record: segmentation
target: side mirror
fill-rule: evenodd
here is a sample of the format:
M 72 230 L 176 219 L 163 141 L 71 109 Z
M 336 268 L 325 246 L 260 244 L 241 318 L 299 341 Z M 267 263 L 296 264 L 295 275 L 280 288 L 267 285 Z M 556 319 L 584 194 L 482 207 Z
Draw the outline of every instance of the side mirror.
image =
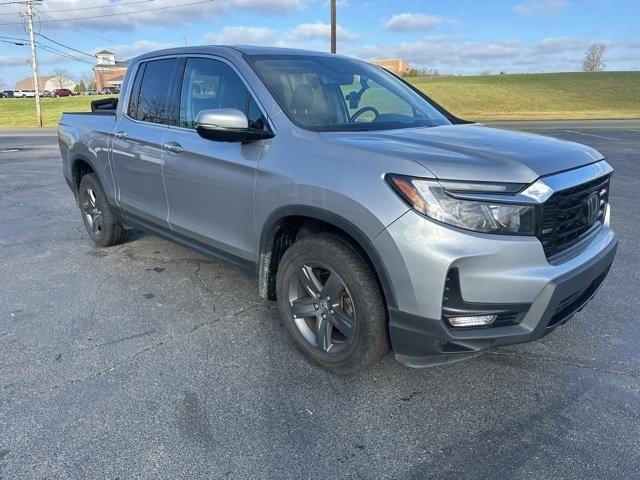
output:
M 209 109 L 200 111 L 196 118 L 196 131 L 203 138 L 215 141 L 234 142 L 248 142 L 267 138 L 271 138 L 275 135 L 260 130 L 250 129 L 248 125 L 248 120 L 246 116 L 242 111 L 235 109 Z

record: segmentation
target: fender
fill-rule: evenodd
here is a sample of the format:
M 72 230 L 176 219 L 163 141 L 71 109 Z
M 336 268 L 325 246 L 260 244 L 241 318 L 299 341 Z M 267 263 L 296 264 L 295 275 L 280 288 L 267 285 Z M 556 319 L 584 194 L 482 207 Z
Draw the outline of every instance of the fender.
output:
M 397 304 L 395 292 L 389 278 L 387 270 L 382 259 L 369 238 L 355 225 L 343 217 L 332 212 L 317 207 L 305 205 L 290 205 L 279 208 L 272 212 L 264 223 L 260 237 L 258 275 L 259 279 L 260 293 L 266 295 L 266 289 L 271 267 L 271 250 L 278 224 L 286 217 L 295 216 L 305 217 L 322 221 L 343 230 L 354 239 L 370 260 L 382 288 L 386 302 L 387 308 L 397 308 Z
M 104 172 L 99 168 L 98 168 L 96 160 L 85 154 L 87 152 L 78 152 L 73 154 L 71 162 L 71 169 L 72 181 L 70 187 L 77 201 L 78 199 L 78 193 L 77 184 L 73 183 L 77 180 L 74 178 L 76 165 L 80 161 L 87 163 L 91 168 L 101 184 L 110 205 L 115 208 L 119 208 L 114 199 L 110 194 L 110 190 L 104 186 L 109 185 L 104 177 Z

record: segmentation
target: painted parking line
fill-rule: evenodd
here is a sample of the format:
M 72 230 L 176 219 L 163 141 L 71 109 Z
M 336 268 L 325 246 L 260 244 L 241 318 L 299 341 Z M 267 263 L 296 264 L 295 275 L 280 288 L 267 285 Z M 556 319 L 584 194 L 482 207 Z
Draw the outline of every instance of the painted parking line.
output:
M 593 134 L 571 130 L 563 130 L 566 132 L 574 133 L 576 134 L 594 137 L 610 140 L 613 140 L 617 141 L 621 140 L 619 138 L 609 137 Z

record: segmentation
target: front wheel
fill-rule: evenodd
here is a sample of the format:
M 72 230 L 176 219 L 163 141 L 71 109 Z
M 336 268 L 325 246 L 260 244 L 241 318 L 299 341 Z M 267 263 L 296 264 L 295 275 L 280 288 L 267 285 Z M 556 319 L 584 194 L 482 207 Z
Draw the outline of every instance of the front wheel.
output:
M 366 369 L 383 357 L 390 349 L 386 321 L 386 313 L 381 293 L 370 267 L 360 254 L 341 238 L 331 235 L 310 235 L 297 241 L 285 252 L 278 268 L 277 283 L 277 297 L 285 323 L 297 347 L 313 362 L 323 368 L 338 373 L 348 373 Z

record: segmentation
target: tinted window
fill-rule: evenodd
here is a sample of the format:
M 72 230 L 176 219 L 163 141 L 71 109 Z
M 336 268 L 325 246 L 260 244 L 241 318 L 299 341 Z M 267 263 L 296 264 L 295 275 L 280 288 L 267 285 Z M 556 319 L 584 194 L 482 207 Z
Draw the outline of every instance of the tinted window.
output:
M 139 98 L 140 86 L 144 72 L 145 63 L 142 63 L 138 69 L 136 75 L 135 80 L 131 92 L 127 113 L 131 118 L 137 118 L 138 102 Z
M 223 62 L 202 58 L 191 58 L 187 60 L 182 87 L 180 105 L 180 127 L 195 128 L 195 120 L 200 110 L 232 108 L 240 110 L 247 115 L 250 127 L 261 130 L 267 130 L 267 122 L 257 104 L 248 91 L 245 85 L 232 68 Z
M 176 63 L 176 59 L 164 59 L 147 62 L 143 75 L 137 103 L 137 110 L 132 117 L 142 121 L 165 124 L 169 123 L 169 116 L 168 97 Z

